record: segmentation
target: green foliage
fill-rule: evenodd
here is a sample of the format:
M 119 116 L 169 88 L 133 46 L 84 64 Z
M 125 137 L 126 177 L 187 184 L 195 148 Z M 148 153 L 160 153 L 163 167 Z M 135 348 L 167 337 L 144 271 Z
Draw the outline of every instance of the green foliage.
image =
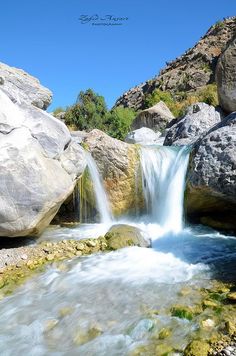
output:
M 75 104 L 67 109 L 65 116 L 65 121 L 67 125 L 72 126 L 78 130 L 82 130 L 89 131 L 96 128 L 102 130 L 107 133 L 116 138 L 120 139 L 124 139 L 127 134 L 130 130 L 131 125 L 133 120 L 135 116 L 135 112 L 128 108 L 118 107 L 110 111 L 107 110 L 107 107 L 105 102 L 104 97 L 96 94 L 93 90 L 89 89 L 84 92 L 82 90 L 79 95 Z
M 104 129 L 104 123 L 106 119 L 107 109 L 105 101 L 103 97 L 95 93 L 90 89 L 84 91 L 86 92 L 81 91 L 78 96 L 76 104 L 72 106 L 66 111 L 65 118 L 65 122 L 69 125 L 74 125 L 77 129 L 82 130 L 90 130 L 94 128 Z
M 199 102 L 200 101 L 204 102 L 210 105 L 217 106 L 218 104 L 218 97 L 216 84 L 209 84 L 204 88 L 200 90 L 199 91 L 197 95 L 198 95 Z
M 176 101 L 173 97 L 171 93 L 167 91 L 163 91 L 159 89 L 155 89 L 152 94 L 147 95 L 145 102 L 145 106 L 148 108 L 156 104 L 160 101 L 163 101 L 167 106 L 173 114 L 176 118 L 177 117 L 181 116 L 182 112 L 181 108 L 179 108 Z
M 217 89 L 216 84 L 210 84 L 205 86 L 205 87 L 194 92 L 188 92 L 190 93 L 182 92 L 177 92 L 173 95 L 167 91 L 163 91 L 159 89 L 155 89 L 152 94 L 150 94 L 146 97 L 145 104 L 146 108 L 150 107 L 158 103 L 160 100 L 163 101 L 174 115 L 175 117 L 179 117 L 183 115 L 185 111 L 188 106 L 197 102 L 204 102 L 210 105 L 217 106 L 218 104 L 218 100 Z
M 113 137 L 118 139 L 123 140 L 131 129 L 131 125 L 136 115 L 135 113 L 132 109 L 126 108 L 120 106 L 114 109 L 108 113 L 107 118 L 106 126 L 108 127 L 108 134 L 109 134 Z
M 152 94 L 147 95 L 145 102 L 145 106 L 150 107 L 154 105 L 160 101 L 163 101 L 168 107 L 172 106 L 172 105 L 174 101 L 172 96 L 170 92 L 166 91 L 163 91 L 159 89 L 155 89 Z

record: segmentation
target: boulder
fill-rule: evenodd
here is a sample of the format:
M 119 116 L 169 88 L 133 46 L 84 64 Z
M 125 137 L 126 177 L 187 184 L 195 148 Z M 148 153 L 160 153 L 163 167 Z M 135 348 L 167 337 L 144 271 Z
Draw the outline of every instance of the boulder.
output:
M 28 106 L 24 103 L 20 105 L 14 104 L 0 89 L 0 236 L 14 237 L 39 234 L 48 225 L 55 215 L 63 202 L 72 192 L 78 178 L 82 173 L 86 164 L 82 148 L 71 139 L 69 131 L 64 124 L 45 112 L 32 106 Z
M 5 92 L 10 99 L 15 103 L 21 104 L 24 103 L 38 107 L 38 108 L 46 110 L 51 103 L 52 99 L 52 94 L 50 90 L 44 87 L 40 84 L 39 80 L 22 70 L 17 68 L 11 67 L 3 63 L 0 63 L 0 89 Z
M 171 145 L 182 145 L 193 144 L 203 133 L 208 131 L 214 125 L 221 121 L 221 115 L 214 107 L 204 103 L 197 103 L 188 107 L 186 114 L 181 118 L 168 130 L 164 143 L 164 145 L 170 146 Z
M 133 144 L 140 144 L 147 145 L 156 144 L 160 142 L 160 140 L 161 132 L 155 132 L 151 129 L 146 127 L 142 127 L 142 128 L 129 132 L 125 139 L 125 142 Z
M 95 129 L 90 132 L 84 139 L 83 144 L 90 152 L 96 163 L 99 171 L 103 179 L 104 184 L 110 203 L 114 215 L 127 214 L 128 211 L 134 212 L 137 207 L 143 204 L 142 186 L 141 177 L 139 173 L 140 164 L 139 161 L 139 148 L 135 145 L 129 144 L 111 137 L 99 130 Z
M 155 105 L 145 110 L 141 111 L 138 115 L 134 120 L 132 124 L 132 129 L 135 130 L 140 128 L 145 127 L 152 129 L 156 132 L 160 131 L 161 133 L 165 130 L 168 125 L 174 118 L 173 114 L 171 112 L 164 102 L 160 101 Z
M 89 135 L 88 132 L 84 131 L 80 131 L 79 130 L 75 131 L 71 131 L 71 135 L 77 143 L 82 143 L 87 136 Z
M 61 122 L 65 123 L 65 118 L 66 112 L 64 111 L 63 111 L 56 113 L 57 114 L 52 113 L 53 116 L 57 118 L 57 119 L 63 121 Z
M 236 230 L 236 224 L 235 214 L 236 208 L 236 117 L 236 113 L 233 113 L 209 130 L 207 134 L 195 143 L 190 159 L 189 169 L 187 179 L 186 206 L 188 214 L 190 217 L 213 227 L 231 230 Z
M 217 86 L 218 90 L 219 102 L 221 106 L 225 112 L 230 113 L 236 111 L 236 36 L 234 39 L 220 57 L 217 64 L 216 73 L 216 78 Z
M 151 247 L 151 242 L 149 238 L 147 238 L 146 234 L 138 228 L 133 226 L 122 224 L 118 224 L 120 225 L 116 225 L 112 226 L 105 236 L 108 246 L 109 249 L 115 250 L 126 247 L 130 246 L 147 247 Z

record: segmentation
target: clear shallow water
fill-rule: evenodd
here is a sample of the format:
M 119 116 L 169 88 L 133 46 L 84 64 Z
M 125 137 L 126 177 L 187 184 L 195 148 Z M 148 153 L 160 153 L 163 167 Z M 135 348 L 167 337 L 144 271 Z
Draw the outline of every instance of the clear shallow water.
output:
M 159 333 L 163 327 L 172 329 L 168 343 L 178 349 L 182 350 L 188 341 L 188 337 L 197 327 L 196 323 L 170 316 L 169 310 L 173 304 L 182 304 L 192 305 L 198 302 L 200 296 L 197 290 L 201 287 L 208 287 L 212 278 L 233 279 L 236 265 L 236 238 L 226 237 L 211 229 L 207 229 L 201 226 L 186 229 L 179 234 L 160 235 L 160 227 L 155 224 L 148 224 L 138 223 L 146 233 L 152 234 L 153 249 L 133 247 L 105 254 L 98 254 L 51 266 L 46 272 L 34 278 L 18 289 L 16 293 L 0 302 L 0 350 L 3 355 L 91 355 L 131 355 L 133 350 Z M 98 225 L 90 225 L 89 228 L 81 226 L 74 229 L 62 229 L 61 233 L 75 234 L 76 229 L 80 238 L 94 230 L 98 232 Z M 179 295 L 180 290 L 187 286 L 192 289 L 192 294 L 183 297 Z M 60 229 L 55 229 L 57 237 Z M 51 237 L 54 231 L 50 229 Z
M 191 306 L 201 301 L 199 289 L 209 287 L 212 279 L 235 281 L 234 272 L 236 268 L 236 238 L 224 236 L 213 230 L 200 226 L 190 226 L 182 230 L 184 180 L 188 157 L 183 150 L 165 148 L 158 150 L 154 147 L 146 150 L 143 157 L 143 172 L 146 183 L 145 187 L 147 207 L 147 216 L 138 217 L 136 221 L 125 218 L 115 222 L 106 213 L 107 205 L 99 206 L 103 224 L 76 225 L 72 228 L 52 227 L 48 228 L 38 241 L 72 239 L 95 238 L 106 233 L 113 223 L 125 223 L 139 227 L 152 239 L 152 249 L 132 247 L 113 252 L 74 259 L 70 261 L 52 265 L 43 273 L 31 279 L 11 296 L 0 301 L 0 345 L 1 355 L 8 356 L 28 355 L 35 356 L 53 355 L 112 356 L 132 356 L 132 352 L 139 346 L 152 342 L 157 346 L 164 341 L 157 338 L 162 328 L 168 328 L 171 333 L 164 342 L 181 352 L 189 341 L 190 335 L 198 329 L 198 320 L 191 321 L 170 316 L 170 309 L 175 303 Z M 190 293 L 180 293 L 184 288 L 190 290 Z M 155 351 L 148 355 L 159 354 Z M 158 192 L 158 199 L 154 196 Z

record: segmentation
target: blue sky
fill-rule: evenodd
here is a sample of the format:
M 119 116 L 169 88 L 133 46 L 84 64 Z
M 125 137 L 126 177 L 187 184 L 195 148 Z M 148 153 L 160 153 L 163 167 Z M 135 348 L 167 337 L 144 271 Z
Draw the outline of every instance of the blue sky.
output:
M 13 0 L 1 0 L 1 6 L 0 35 L 1 61 L 13 66 L 19 67 L 40 79 L 41 83 L 51 89 L 54 94 L 53 103 L 48 111 L 60 106 L 67 106 L 74 102 L 80 90 L 91 88 L 105 97 L 110 108 L 119 96 L 131 87 L 155 76 L 164 65 L 166 61 L 172 60 L 194 44 L 207 30 L 215 22 L 225 17 L 236 15 L 236 5 L 235 0 L 132 0 Z M 82 25 L 79 20 L 81 15 L 96 15 L 100 16 L 111 15 L 118 17 L 129 17 L 122 26 L 93 26 L 89 24 Z

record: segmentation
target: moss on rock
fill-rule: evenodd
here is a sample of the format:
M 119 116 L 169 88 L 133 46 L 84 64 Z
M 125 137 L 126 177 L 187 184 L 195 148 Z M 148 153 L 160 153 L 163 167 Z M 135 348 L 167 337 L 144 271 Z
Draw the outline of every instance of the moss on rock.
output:
M 184 356 L 207 356 L 210 349 L 210 345 L 208 343 L 201 340 L 194 340 L 188 344 L 184 351 Z

